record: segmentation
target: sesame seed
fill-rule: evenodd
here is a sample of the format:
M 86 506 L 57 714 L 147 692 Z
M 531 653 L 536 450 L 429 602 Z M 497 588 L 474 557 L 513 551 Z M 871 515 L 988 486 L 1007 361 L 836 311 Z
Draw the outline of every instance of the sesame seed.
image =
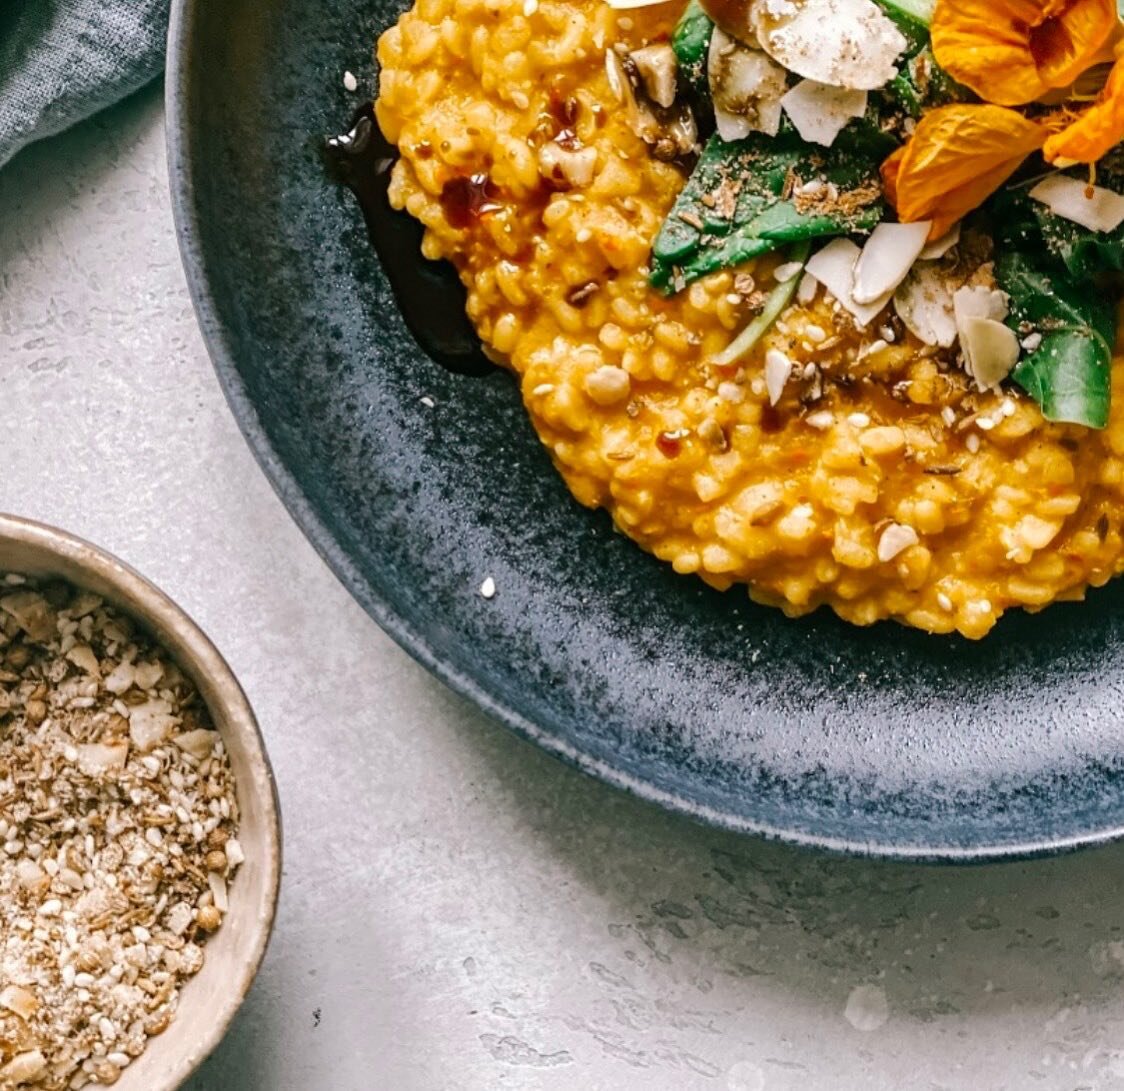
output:
M 555 388 L 553 384 L 549 383 L 542 383 L 534 387 L 532 391 L 532 396 L 541 397 L 551 394 Z
M 434 408 L 436 403 L 432 397 L 428 396 L 422 396 L 419 400 L 423 406 L 430 408 Z
M 488 600 L 494 598 L 496 591 L 496 585 L 493 577 L 486 577 L 483 581 L 479 588 L 479 592 L 482 597 Z
M 523 9 L 523 13 L 525 17 L 529 18 L 537 12 L 539 4 L 537 0 L 524 0 Z
M 810 324 L 805 327 L 804 334 L 809 341 L 819 343 L 826 340 L 827 335 L 823 328 L 815 324 Z
M 956 417 L 954 409 L 950 406 L 945 406 L 941 411 L 941 415 L 942 419 L 947 426 L 950 427 L 955 423 Z
M 348 92 L 355 92 L 358 88 L 358 81 L 354 74 L 349 71 L 345 71 L 343 78 L 343 85 Z
M 950 612 L 953 610 L 953 604 L 948 595 L 943 592 L 938 592 L 936 597 L 938 604 L 943 611 Z
M 987 432 L 994 428 L 997 422 L 993 418 L 982 416 L 977 418 L 975 422 L 977 427 L 982 431 Z
M 965 440 L 965 445 L 968 451 L 972 453 L 978 452 L 980 445 L 980 437 L 973 433 L 969 433 Z
M 1012 416 L 1016 413 L 1016 406 L 1013 400 L 1009 398 L 1005 398 L 1000 407 L 1003 417 L 1008 418 Z
M 829 410 L 823 410 L 809 414 L 805 419 L 805 423 L 812 428 L 819 430 L 825 430 L 830 427 L 834 422 L 834 416 Z
M 861 412 L 856 412 L 849 415 L 847 419 L 849 424 L 856 428 L 865 428 L 870 425 L 871 419 L 868 414 Z

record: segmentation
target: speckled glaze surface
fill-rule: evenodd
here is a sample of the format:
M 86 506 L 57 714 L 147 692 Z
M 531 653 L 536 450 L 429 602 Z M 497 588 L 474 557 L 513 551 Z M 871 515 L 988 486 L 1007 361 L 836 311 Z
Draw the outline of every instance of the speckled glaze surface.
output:
M 301 526 L 368 612 L 423 663 L 522 735 L 587 771 L 673 809 L 725 827 L 848 852 L 967 861 L 1052 851 L 1113 838 L 1124 832 L 1124 761 L 1121 584 L 1036 616 L 1011 616 L 982 644 L 928 636 L 887 624 L 858 631 L 823 613 L 799 622 L 673 574 L 570 499 L 523 414 L 514 382 L 499 372 L 481 379 L 452 376 L 423 356 L 406 333 L 351 196 L 328 181 L 319 153 L 322 136 L 342 128 L 358 102 L 341 83 L 346 69 L 373 83 L 370 47 L 400 7 L 385 0 L 232 0 L 222 6 L 179 0 L 173 21 L 168 88 L 172 193 L 188 277 L 203 329 L 234 412 L 269 477 Z M 478 594 L 486 576 L 497 584 L 491 601 Z

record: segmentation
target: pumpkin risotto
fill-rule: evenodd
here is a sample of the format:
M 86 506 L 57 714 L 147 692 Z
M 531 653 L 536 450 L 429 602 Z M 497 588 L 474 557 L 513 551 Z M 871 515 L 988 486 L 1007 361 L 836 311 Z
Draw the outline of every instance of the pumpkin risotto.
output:
M 468 289 L 468 313 L 490 354 L 516 372 L 533 424 L 578 501 L 607 509 L 621 530 L 676 569 L 722 589 L 745 582 L 753 598 L 798 616 L 825 604 L 858 625 L 890 617 L 931 632 L 984 636 L 1006 609 L 1079 598 L 1124 568 L 1124 367 L 1115 359 L 1116 272 L 1124 266 L 1124 171 L 1113 161 L 1124 130 L 1124 74 L 1111 67 L 1120 34 L 1113 0 L 731 0 L 649 3 L 598 0 L 420 0 L 379 41 L 378 125 L 399 150 L 389 199 L 425 224 L 424 256 L 452 261 Z

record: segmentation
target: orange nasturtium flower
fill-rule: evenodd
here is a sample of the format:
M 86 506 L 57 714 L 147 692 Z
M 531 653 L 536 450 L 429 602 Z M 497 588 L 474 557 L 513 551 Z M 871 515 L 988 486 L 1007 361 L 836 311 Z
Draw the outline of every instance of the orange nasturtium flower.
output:
M 978 207 L 1016 171 L 1026 156 L 1040 148 L 1048 135 L 1046 129 L 1011 109 L 989 104 L 954 104 L 928 111 L 921 119 L 909 141 L 890 156 L 881 167 L 886 194 L 902 222 L 934 221 L 929 238 L 938 239 L 966 214 Z
M 1124 47 L 1118 47 L 1116 61 L 1102 90 L 1093 104 L 1067 127 L 1049 137 L 1044 147 L 1044 155 L 1048 162 L 1065 161 L 1094 163 L 1124 139 Z
M 1030 103 L 1052 90 L 1069 85 L 1095 61 L 1119 23 L 1115 0 L 937 0 L 931 27 L 933 53 L 941 67 L 988 102 L 1009 106 Z

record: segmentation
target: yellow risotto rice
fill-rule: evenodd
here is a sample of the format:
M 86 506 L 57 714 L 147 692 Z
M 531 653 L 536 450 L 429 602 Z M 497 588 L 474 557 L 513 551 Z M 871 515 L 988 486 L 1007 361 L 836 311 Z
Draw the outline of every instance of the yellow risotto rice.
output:
M 1038 609 L 1056 599 L 1078 599 L 1124 567 L 1120 512 L 1124 495 L 1124 369 L 1114 366 L 1112 416 L 1105 432 L 1045 423 L 1035 404 L 1015 392 L 978 394 L 959 370 L 943 368 L 913 336 L 877 323 L 861 332 L 824 296 L 788 311 L 742 368 L 720 368 L 709 362 L 747 321 L 747 278 L 718 272 L 667 299 L 646 282 L 650 245 L 687 175 L 684 167 L 656 159 L 626 121 L 606 78 L 604 51 L 618 41 L 633 49 L 666 38 L 683 6 L 675 2 L 621 13 L 599 0 L 420 0 L 378 43 L 382 74 L 377 119 L 402 156 L 394 171 L 390 200 L 426 224 L 424 255 L 454 261 L 468 289 L 468 311 L 483 341 L 516 372 L 535 428 L 579 502 L 607 508 L 623 532 L 685 574 L 695 573 L 719 589 L 746 582 L 753 598 L 799 616 L 824 604 L 858 625 L 890 617 L 926 630 L 982 637 L 1009 606 Z M 542 147 L 561 123 L 571 126 L 594 166 L 586 184 L 545 187 Z M 473 177 L 487 188 L 487 215 L 450 215 L 447 183 Z M 799 362 L 775 409 L 763 381 L 763 358 L 771 347 Z M 809 362 L 823 375 L 821 398 L 800 375 Z M 758 285 L 771 285 L 774 261 L 749 269 Z

